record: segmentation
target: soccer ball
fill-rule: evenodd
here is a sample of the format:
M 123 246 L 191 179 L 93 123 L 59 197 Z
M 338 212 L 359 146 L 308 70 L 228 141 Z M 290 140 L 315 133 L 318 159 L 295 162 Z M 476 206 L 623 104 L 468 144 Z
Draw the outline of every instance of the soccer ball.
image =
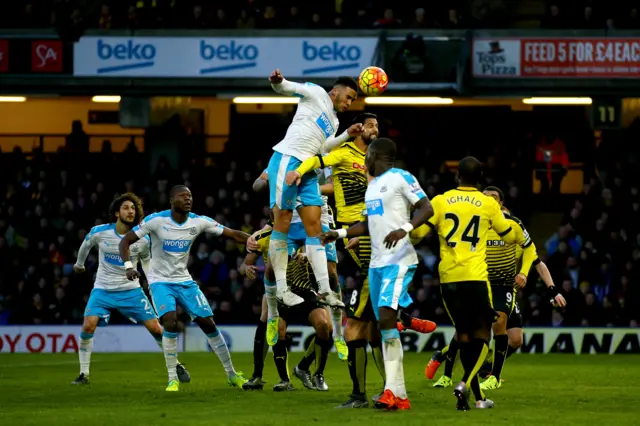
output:
M 382 68 L 371 66 L 364 69 L 360 74 L 358 82 L 360 88 L 363 93 L 369 96 L 376 96 L 382 94 L 385 90 L 388 84 L 388 78 L 386 73 Z

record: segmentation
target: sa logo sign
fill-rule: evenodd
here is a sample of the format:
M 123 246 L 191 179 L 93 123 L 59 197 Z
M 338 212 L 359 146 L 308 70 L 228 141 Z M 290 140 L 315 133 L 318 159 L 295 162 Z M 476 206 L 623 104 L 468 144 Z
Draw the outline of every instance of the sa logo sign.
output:
M 62 72 L 63 66 L 63 46 L 61 41 L 57 40 L 41 40 L 32 42 L 32 51 L 31 72 Z

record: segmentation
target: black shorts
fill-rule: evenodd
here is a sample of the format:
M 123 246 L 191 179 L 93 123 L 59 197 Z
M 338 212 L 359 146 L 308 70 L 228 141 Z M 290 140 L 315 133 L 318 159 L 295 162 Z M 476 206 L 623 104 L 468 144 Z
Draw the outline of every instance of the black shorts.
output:
M 309 289 L 302 290 L 292 289 L 293 292 L 304 299 L 304 302 L 298 305 L 291 307 L 285 305 L 281 303 L 278 303 L 278 310 L 281 318 L 289 325 L 310 325 L 309 318 L 310 314 L 316 309 L 320 308 L 324 309 L 326 307 L 318 302 L 317 295 L 313 290 Z
M 491 288 L 488 282 L 482 281 L 464 281 L 466 282 L 442 283 L 440 286 L 441 293 L 445 308 L 449 316 L 457 331 L 466 332 L 474 331 L 482 327 L 490 326 L 497 319 L 497 314 L 493 307 L 491 299 Z
M 365 322 L 376 321 L 369 295 L 368 271 L 371 257 L 371 240 L 369 236 L 359 237 L 360 244 L 357 249 L 353 250 L 352 249 L 346 250 L 353 261 L 357 266 L 359 273 L 355 289 L 347 291 L 346 297 L 346 312 L 348 317 Z M 337 229 L 346 229 L 359 222 L 351 223 L 337 223 Z M 343 250 L 349 239 L 337 240 L 337 246 Z
M 519 306 L 515 301 L 513 310 L 509 316 L 507 322 L 507 330 L 515 328 L 523 328 L 523 321 L 521 312 Z
M 504 312 L 508 317 L 513 312 L 515 301 L 516 290 L 513 286 L 505 285 L 496 285 L 492 284 L 491 286 L 493 306 L 494 309 L 499 312 Z

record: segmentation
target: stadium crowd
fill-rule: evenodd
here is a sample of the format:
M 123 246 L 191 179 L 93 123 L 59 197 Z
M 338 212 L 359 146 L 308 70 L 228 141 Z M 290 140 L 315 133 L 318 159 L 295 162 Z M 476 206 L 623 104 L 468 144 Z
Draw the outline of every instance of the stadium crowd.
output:
M 34 153 L 28 156 L 18 150 L 0 156 L 0 324 L 80 323 L 97 265 L 95 252 L 87 259 L 88 272 L 82 275 L 74 274 L 73 267 L 80 244 L 91 227 L 108 221 L 107 209 L 115 194 L 132 191 L 143 197 L 147 213 L 168 209 L 168 188 L 177 183 L 184 183 L 193 189 L 196 213 L 210 216 L 222 224 L 251 233 L 264 226 L 268 214 L 266 195 L 251 194 L 251 184 L 265 167 L 264 160 L 238 161 L 232 148 L 203 164 L 194 160 L 186 170 L 174 170 L 163 157 L 147 173 L 148 156 L 133 149 L 114 155 L 105 143 L 104 152 L 79 155 L 61 151 L 55 154 Z M 637 156 L 606 155 L 620 151 L 605 144 L 600 146 L 600 179 L 594 176 L 571 205 L 557 233 L 549 237 L 532 235 L 558 286 L 570 304 L 563 311 L 552 309 L 534 270 L 530 273 L 527 287 L 518 294 L 526 325 L 583 326 L 636 326 L 640 312 L 640 292 L 635 284 L 640 277 L 640 187 L 637 177 L 628 172 L 626 161 L 635 161 Z M 238 268 L 245 254 L 244 249 L 231 241 L 203 236 L 194 245 L 189 268 L 211 303 L 219 324 L 254 324 L 259 316 L 263 286 L 261 280 L 254 282 L 239 275 Z M 531 167 L 525 161 L 520 147 L 514 154 L 496 149 L 484 158 L 486 183 L 501 186 L 506 194 L 505 205 L 526 222 L 535 204 L 531 202 Z M 413 315 L 446 325 L 449 321 L 441 302 L 437 278 L 438 242 L 429 237 L 418 247 L 421 263 L 413 284 Z M 430 197 L 455 186 L 454 174 L 444 164 L 446 153 L 401 141 L 411 140 L 397 130 L 390 127 L 383 130 L 397 139 L 407 168 L 413 170 Z M 355 286 L 356 270 L 340 267 L 341 284 L 347 290 Z M 116 316 L 111 321 L 127 321 Z M 114 172 L 127 169 L 126 175 Z
M 166 28 L 207 29 L 365 29 L 369 28 L 392 29 L 399 28 L 414 29 L 453 28 L 508 28 L 521 26 L 560 29 L 595 29 L 640 28 L 637 5 L 629 3 L 611 6 L 610 3 L 594 1 L 532 2 L 508 2 L 504 0 L 482 0 L 452 1 L 435 4 L 418 0 L 406 0 L 401 3 L 378 0 L 321 0 L 306 3 L 294 0 L 245 0 L 233 2 L 190 0 L 140 0 L 118 1 L 90 0 L 32 0 L 23 2 L 7 2 L 1 6 L 0 27 L 28 28 L 59 27 L 114 29 Z

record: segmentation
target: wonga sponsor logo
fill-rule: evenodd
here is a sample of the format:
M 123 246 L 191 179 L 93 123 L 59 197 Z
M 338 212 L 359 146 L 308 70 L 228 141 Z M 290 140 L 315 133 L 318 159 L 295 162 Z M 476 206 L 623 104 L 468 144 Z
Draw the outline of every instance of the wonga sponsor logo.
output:
M 376 199 L 374 200 L 370 200 L 366 202 L 367 211 L 367 215 L 370 216 L 379 215 L 383 215 L 384 213 L 384 208 L 381 199 Z M 382 189 L 381 192 L 383 192 Z
M 520 44 L 519 40 L 500 40 L 474 39 L 473 44 L 473 73 L 475 77 L 516 77 L 520 76 Z
M 97 57 L 102 61 L 109 64 L 96 69 L 98 74 L 104 74 L 135 69 L 152 67 L 155 63 L 155 59 L 158 51 L 154 45 L 147 43 L 138 43 L 133 39 L 124 39 L 118 43 L 111 43 L 107 40 L 97 39 L 96 44 L 96 49 Z
M 318 118 L 316 121 L 317 126 L 318 125 L 325 135 L 325 138 L 329 138 L 331 136 L 335 133 L 335 130 L 333 125 L 325 113 L 322 113 Z
M 334 71 L 350 69 L 357 69 L 361 67 L 361 61 L 363 57 L 363 52 L 361 47 L 357 44 L 351 44 L 341 43 L 338 39 L 326 44 L 312 40 L 304 40 L 302 43 L 302 55 L 305 61 L 314 62 L 314 67 L 301 70 L 304 75 L 314 74 L 315 75 Z
M 163 250 L 167 252 L 181 253 L 185 253 L 189 251 L 191 243 L 191 240 L 163 240 Z
M 119 254 L 108 253 L 104 253 L 104 261 L 107 263 L 118 266 L 124 266 L 124 262 L 123 261 Z
M 213 65 L 199 70 L 200 74 L 211 74 L 235 70 L 257 67 L 257 61 L 260 55 L 260 50 L 257 46 L 248 42 L 244 42 L 237 40 L 231 40 L 227 43 L 213 43 L 206 40 L 200 40 L 199 46 L 200 58 Z

